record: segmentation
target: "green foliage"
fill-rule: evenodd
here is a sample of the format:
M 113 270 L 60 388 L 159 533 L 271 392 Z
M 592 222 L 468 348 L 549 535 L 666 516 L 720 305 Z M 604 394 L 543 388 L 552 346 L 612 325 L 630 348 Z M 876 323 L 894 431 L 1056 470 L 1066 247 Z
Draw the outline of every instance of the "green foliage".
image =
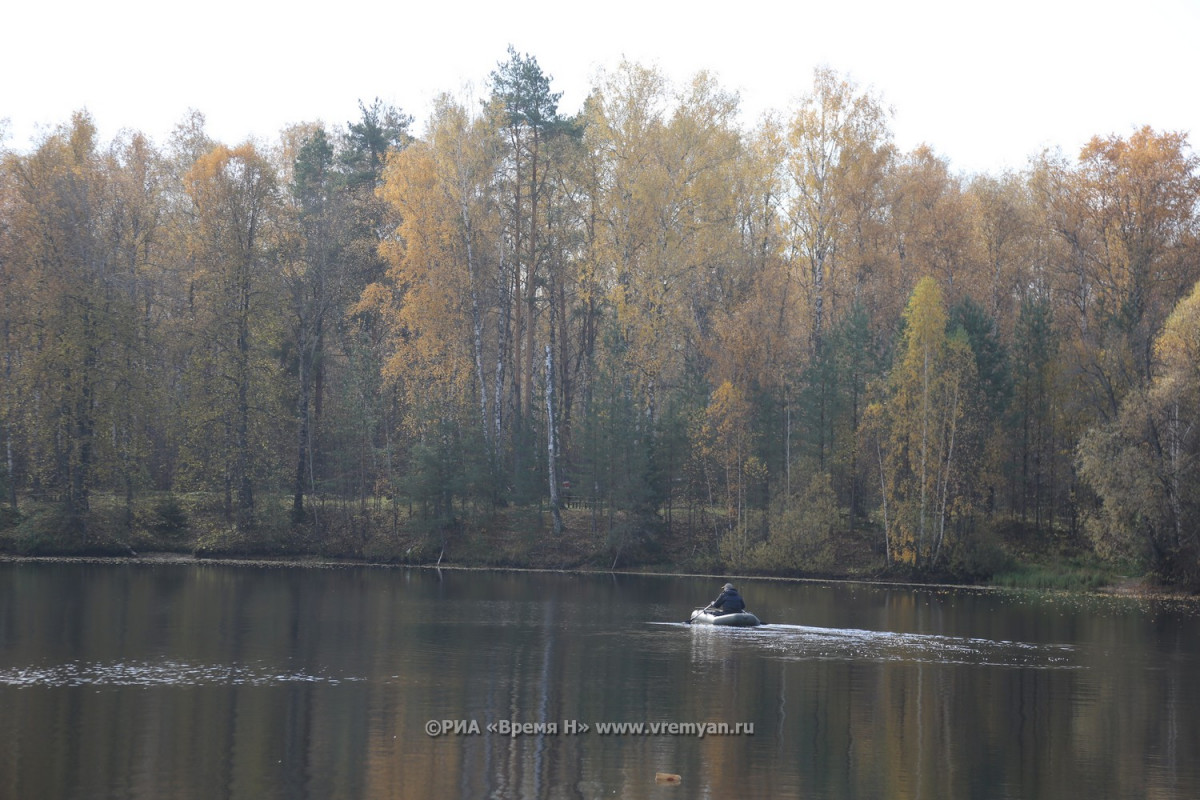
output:
M 328 198 L 328 187 L 333 167 L 334 149 L 324 128 L 318 128 L 304 142 L 294 161 L 291 191 L 306 211 L 318 210 Z
M 881 363 L 872 339 L 868 315 L 859 303 L 837 322 L 811 364 L 802 375 L 796 425 L 799 434 L 800 456 L 819 470 L 827 471 L 841 503 L 850 508 L 852 521 L 865 515 L 865 487 L 870 462 L 861 451 L 860 428 L 868 397 L 867 385 L 880 376 Z
M 1010 565 L 997 569 L 991 577 L 990 584 L 1001 587 L 1021 589 L 1070 591 L 1094 591 L 1111 585 L 1117 578 L 1111 566 L 1102 563 L 1074 560 L 1040 565 Z
M 30 504 L 15 526 L 5 532 L 5 548 L 22 555 L 127 555 L 131 553 L 131 544 L 137 540 L 136 531 L 130 529 L 127 512 L 123 505 L 99 495 L 88 512 L 80 513 L 63 502 Z
M 985 526 L 974 535 L 966 538 L 953 548 L 950 556 L 948 568 L 951 574 L 960 579 L 971 581 L 988 580 L 1000 573 L 1006 573 L 1012 570 L 1015 564 L 1013 556 L 1006 549 L 1002 540 L 993 530 L 991 526 Z
M 795 498 L 783 498 L 769 518 L 769 538 L 755 547 L 751 560 L 757 569 L 780 574 L 827 574 L 835 572 L 844 567 L 837 562 L 837 538 L 844 533 L 843 511 L 838 504 L 829 473 L 815 473 L 806 489 Z
M 655 473 L 655 453 L 657 433 L 645 415 L 638 410 L 628 386 L 615 375 L 609 380 L 602 381 L 577 433 L 578 443 L 576 465 L 572 471 L 576 478 L 573 482 L 573 492 L 583 502 L 638 516 L 653 515 L 657 510 L 663 494 Z
M 403 149 L 412 139 L 408 131 L 413 117 L 377 98 L 368 106 L 359 100 L 360 120 L 348 124 L 339 159 L 350 187 L 356 189 L 362 187 L 373 190 L 382 170 L 388 151 Z
M 1065 458 L 1057 445 L 1062 414 L 1058 345 L 1053 326 L 1052 311 L 1047 299 L 1031 296 L 1023 301 L 1016 321 L 1011 354 L 1013 389 L 1006 425 L 1002 428 L 999 445 L 1007 456 L 1003 467 L 1015 492 L 1008 503 L 1023 519 L 1032 520 L 1037 524 L 1052 524 L 1060 487 L 1054 479 L 1070 473 L 1070 458 Z
M 719 541 L 719 563 L 729 570 L 738 571 L 757 567 L 757 547 L 761 540 L 756 523 L 758 514 L 748 514 L 744 521 L 723 532 Z
M 466 485 L 464 465 L 465 460 L 460 438 L 461 429 L 450 421 L 443 419 L 430 429 L 412 446 L 408 468 L 402 485 L 405 493 L 420 508 L 419 517 L 434 529 L 447 529 L 455 524 L 455 502 L 466 494 Z
M 150 513 L 144 524 L 156 535 L 166 538 L 174 538 L 183 534 L 186 530 L 188 523 L 188 516 L 177 496 L 172 493 L 167 493 L 155 497 L 150 504 Z
M 24 517 L 20 510 L 8 504 L 0 505 L 0 532 L 17 526 L 22 521 Z
M 536 58 L 527 54 L 521 55 L 510 45 L 508 49 L 508 60 L 500 64 L 491 75 L 491 83 L 494 100 L 498 102 L 507 116 L 507 124 L 514 126 L 522 125 L 537 129 L 553 125 L 559 120 L 557 105 L 562 93 L 550 92 L 550 76 L 546 75 L 539 66 Z
M 1013 391 L 1006 348 L 1000 340 L 995 320 L 989 317 L 983 308 L 969 296 L 959 301 L 949 312 L 947 324 L 949 333 L 961 328 L 965 333 L 973 355 L 981 394 L 989 412 L 998 415 L 1004 412 L 1011 401 Z
M 13 552 L 23 555 L 37 555 L 47 553 L 73 552 L 79 522 L 64 508 L 60 506 L 37 508 L 23 515 L 16 525 L 6 531 L 6 549 L 10 548 Z
M 204 557 L 215 557 L 237 555 L 276 556 L 294 556 L 311 552 L 300 534 L 304 529 L 295 525 L 291 518 L 289 505 L 283 498 L 276 495 L 268 498 L 257 504 L 253 512 L 237 524 L 229 524 L 218 518 L 207 520 L 207 525 L 201 525 L 193 545 L 193 554 Z

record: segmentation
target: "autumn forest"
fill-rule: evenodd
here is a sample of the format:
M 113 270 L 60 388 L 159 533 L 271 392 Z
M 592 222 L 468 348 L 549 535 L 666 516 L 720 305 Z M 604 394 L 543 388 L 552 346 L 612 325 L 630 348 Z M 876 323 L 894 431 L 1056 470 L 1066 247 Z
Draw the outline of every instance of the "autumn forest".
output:
M 793 107 L 745 125 L 737 97 L 707 73 L 675 86 L 654 69 L 629 62 L 599 76 L 582 108 L 568 113 L 536 58 L 509 50 L 475 101 L 441 97 L 422 132 L 405 112 L 376 100 L 343 127 L 299 122 L 271 142 L 217 143 L 195 111 L 162 144 L 130 131 L 105 142 L 82 110 L 24 151 L 0 151 L 0 529 L 4 548 L 28 552 L 144 542 L 423 560 L 462 557 L 489 526 L 534 520 L 530 551 L 582 536 L 601 565 L 649 563 L 683 552 L 692 566 L 781 574 L 836 573 L 847 560 L 910 573 L 988 577 L 1011 542 L 1081 541 L 1095 557 L 1133 565 L 1179 584 L 1200 585 L 1200 164 L 1184 131 L 1102 131 L 1078 153 L 1034 153 L 1021 173 L 962 174 L 927 146 L 902 153 L 893 142 L 885 100 L 824 68 Z

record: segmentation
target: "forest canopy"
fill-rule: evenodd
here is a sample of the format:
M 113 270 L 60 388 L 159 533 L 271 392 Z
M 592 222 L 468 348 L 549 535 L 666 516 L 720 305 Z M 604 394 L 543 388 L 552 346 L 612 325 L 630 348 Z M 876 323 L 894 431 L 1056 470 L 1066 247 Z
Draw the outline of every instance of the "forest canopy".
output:
M 270 142 L 217 143 L 195 111 L 161 145 L 132 130 L 103 142 L 85 111 L 46 133 L 29 151 L 0 153 L 0 490 L 13 514 L 27 502 L 50 503 L 81 520 L 100 496 L 124 507 L 130 525 L 140 497 L 207 496 L 231 529 L 252 527 L 265 505 L 285 504 L 293 526 L 310 526 L 325 505 L 403 509 L 447 545 L 464 522 L 513 506 L 545 509 L 560 536 L 566 507 L 584 508 L 612 552 L 649 546 L 668 529 L 726 567 L 792 572 L 833 568 L 851 541 L 888 567 L 968 570 L 995 529 L 1013 528 L 1030 537 L 1082 536 L 1106 557 L 1134 559 L 1172 580 L 1200 580 L 1200 240 L 1200 173 L 1186 131 L 1099 132 L 1078 154 L 1034 153 L 1022 173 L 961 175 L 929 148 L 897 149 L 882 99 L 823 67 L 794 107 L 744 127 L 737 97 L 704 72 L 676 86 L 654 68 L 628 62 L 599 76 L 582 108 L 568 111 L 535 57 L 508 50 L 476 103 L 441 96 L 422 132 L 403 111 L 376 100 L 343 127 L 299 122 Z

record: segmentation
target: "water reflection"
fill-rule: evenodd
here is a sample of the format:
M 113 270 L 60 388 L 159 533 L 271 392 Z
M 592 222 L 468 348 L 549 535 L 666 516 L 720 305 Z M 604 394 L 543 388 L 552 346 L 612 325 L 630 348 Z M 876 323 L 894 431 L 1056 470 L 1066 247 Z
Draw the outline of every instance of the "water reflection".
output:
M 1190 606 L 917 588 L 741 581 L 743 591 L 771 625 L 755 629 L 725 629 L 679 623 L 717 581 L 685 578 L 369 569 L 332 570 L 0 564 L 0 741 L 0 798 L 244 798 L 613 797 L 910 797 L 1043 798 L 1153 796 L 1173 800 L 1200 796 L 1200 687 L 1193 679 L 1200 664 L 1194 612 Z M 599 723 L 753 723 L 754 735 L 600 734 Z M 593 727 L 585 733 L 557 730 L 517 736 L 490 733 L 485 726 L 502 721 L 564 725 L 567 719 Z M 429 736 L 429 720 L 476 721 L 479 732 Z M 656 771 L 684 775 L 682 788 L 654 784 Z

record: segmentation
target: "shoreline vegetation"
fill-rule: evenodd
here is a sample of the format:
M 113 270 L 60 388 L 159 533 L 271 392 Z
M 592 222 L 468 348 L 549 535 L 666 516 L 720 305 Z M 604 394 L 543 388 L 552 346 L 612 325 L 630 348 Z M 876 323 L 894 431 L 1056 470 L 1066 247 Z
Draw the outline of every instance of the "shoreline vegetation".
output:
M 270 141 L 217 142 L 192 110 L 164 143 L 130 130 L 104 142 L 86 110 L 51 128 L 25 152 L 0 145 L 0 549 L 17 555 L 176 552 L 203 556 L 340 557 L 368 562 L 839 577 L 1092 589 L 1144 574 L 1183 591 L 1200 591 L 1200 159 L 1184 130 L 1101 131 L 1075 154 L 1046 149 L 1018 173 L 965 175 L 929 147 L 899 148 L 885 98 L 824 66 L 790 107 L 750 125 L 741 122 L 738 97 L 706 73 L 677 86 L 655 68 L 630 63 L 598 76 L 582 107 L 567 110 L 535 58 L 510 48 L 475 100 L 444 95 L 420 131 L 405 112 L 378 99 L 345 124 L 298 122 Z
M 1145 597 L 1196 598 L 1195 593 L 1160 583 L 1152 574 L 1099 559 L 1082 538 L 1044 536 L 1016 525 L 997 525 L 978 537 L 992 545 L 972 563 L 963 562 L 936 572 L 886 566 L 879 550 L 879 530 L 831 531 L 828 541 L 816 542 L 808 568 L 782 568 L 745 558 L 737 564 L 722 559 L 713 534 L 675 521 L 620 535 L 588 508 L 561 508 L 562 530 L 556 533 L 550 508 L 508 508 L 439 525 L 386 503 L 319 505 L 308 521 L 289 520 L 282 497 L 275 518 L 265 512 L 245 527 L 225 522 L 202 497 L 149 497 L 126 509 L 113 504 L 72 519 L 58 504 L 27 503 L 19 514 L 6 507 L 0 515 L 0 561 L 21 562 L 73 561 L 157 564 L 226 564 L 251 566 L 344 567 L 392 567 L 712 576 L 972 588 L 1052 590 Z

